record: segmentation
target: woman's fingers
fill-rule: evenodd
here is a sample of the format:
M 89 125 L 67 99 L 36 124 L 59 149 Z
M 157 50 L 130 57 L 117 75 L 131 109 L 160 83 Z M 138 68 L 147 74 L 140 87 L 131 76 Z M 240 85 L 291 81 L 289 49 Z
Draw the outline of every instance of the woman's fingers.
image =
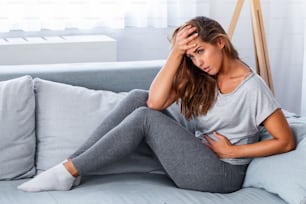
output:
M 185 38 L 186 50 L 187 50 L 192 48 L 196 46 L 196 43 L 193 41 L 198 37 L 198 33 L 194 33 L 194 34 L 190 36 L 186 39 Z
M 184 54 L 186 51 L 186 50 L 190 49 L 196 46 L 195 42 L 192 42 L 198 37 L 198 33 L 196 33 L 196 27 L 194 27 L 190 25 L 189 25 L 185 27 L 184 27 L 177 35 L 175 44 L 179 50 L 181 50 Z
M 182 29 L 179 31 L 178 36 L 182 36 L 183 38 L 187 38 L 190 34 L 196 31 L 196 27 L 194 27 L 190 25 L 189 25 L 187 26 L 186 26 Z
M 181 30 L 178 35 L 178 40 L 180 40 L 184 42 L 184 43 L 188 43 L 196 38 L 198 34 L 197 35 L 196 28 L 196 27 L 187 26 Z

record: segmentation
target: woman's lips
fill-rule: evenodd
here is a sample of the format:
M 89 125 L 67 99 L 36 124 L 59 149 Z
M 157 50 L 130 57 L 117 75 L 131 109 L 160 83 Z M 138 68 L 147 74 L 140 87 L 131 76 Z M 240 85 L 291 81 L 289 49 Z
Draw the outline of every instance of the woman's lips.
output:
M 204 67 L 203 70 L 204 71 L 208 73 L 210 72 L 210 67 Z

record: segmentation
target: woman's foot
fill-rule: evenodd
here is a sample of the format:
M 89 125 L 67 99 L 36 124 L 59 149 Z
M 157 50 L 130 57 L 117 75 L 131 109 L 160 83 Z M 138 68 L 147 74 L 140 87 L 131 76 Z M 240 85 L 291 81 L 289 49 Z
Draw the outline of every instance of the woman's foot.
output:
M 81 176 L 77 176 L 77 178 L 76 176 L 72 186 L 73 187 L 79 186 L 81 182 Z
M 32 179 L 18 186 L 17 188 L 24 191 L 30 192 L 51 191 L 66 191 L 71 189 L 76 179 L 74 176 L 73 177 L 62 163 L 59 164 L 43 172 Z

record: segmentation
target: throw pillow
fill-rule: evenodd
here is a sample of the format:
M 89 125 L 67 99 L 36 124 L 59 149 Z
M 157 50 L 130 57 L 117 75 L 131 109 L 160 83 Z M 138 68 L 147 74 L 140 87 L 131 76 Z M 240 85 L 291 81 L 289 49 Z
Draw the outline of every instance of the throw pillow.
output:
M 100 90 L 92 90 L 82 87 L 59 83 L 36 78 L 34 80 L 37 102 L 37 138 L 38 142 L 37 147 L 37 169 L 41 171 L 45 170 L 64 160 L 74 152 L 78 147 L 82 145 L 95 129 L 120 100 L 124 97 L 125 93 L 115 93 L 110 91 Z M 153 158 L 149 157 L 149 149 L 143 144 L 135 153 L 128 156 L 123 160 L 106 167 L 88 173 L 94 175 L 98 174 L 151 171 L 157 169 L 157 163 Z
M 30 177 L 35 174 L 34 162 L 35 152 L 35 101 L 32 78 L 29 76 L 22 77 L 0 82 L 0 160 L 0 180 L 5 180 L 18 179 Z
M 270 192 L 277 194 L 286 201 L 291 204 L 306 204 L 306 161 L 306 119 L 302 117 L 298 117 L 294 115 L 288 115 L 286 114 L 288 122 L 292 129 L 295 136 L 296 136 L 298 144 L 296 149 L 290 152 L 282 154 L 271 156 L 253 159 L 248 168 L 243 186 L 246 187 L 252 187 L 263 188 Z M 261 131 L 265 139 L 270 137 L 266 131 Z

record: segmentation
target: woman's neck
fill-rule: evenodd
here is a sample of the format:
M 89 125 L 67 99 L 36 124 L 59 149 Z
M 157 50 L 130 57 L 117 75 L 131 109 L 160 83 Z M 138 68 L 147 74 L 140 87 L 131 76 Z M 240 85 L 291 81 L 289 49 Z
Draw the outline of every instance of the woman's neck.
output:
M 221 93 L 229 93 L 236 89 L 236 88 L 248 75 L 251 71 L 246 65 L 239 60 L 238 59 L 232 60 L 234 59 L 225 59 L 223 63 L 223 65 L 220 70 L 216 77 L 217 77 L 217 84 L 218 88 Z
M 223 61 L 222 66 L 218 74 L 217 73 L 217 78 L 221 77 L 221 78 L 225 77 L 226 78 L 235 78 L 238 76 L 239 76 L 247 71 L 248 71 L 248 69 L 245 64 L 244 64 L 238 59 L 231 59 L 227 57 L 225 57 Z

